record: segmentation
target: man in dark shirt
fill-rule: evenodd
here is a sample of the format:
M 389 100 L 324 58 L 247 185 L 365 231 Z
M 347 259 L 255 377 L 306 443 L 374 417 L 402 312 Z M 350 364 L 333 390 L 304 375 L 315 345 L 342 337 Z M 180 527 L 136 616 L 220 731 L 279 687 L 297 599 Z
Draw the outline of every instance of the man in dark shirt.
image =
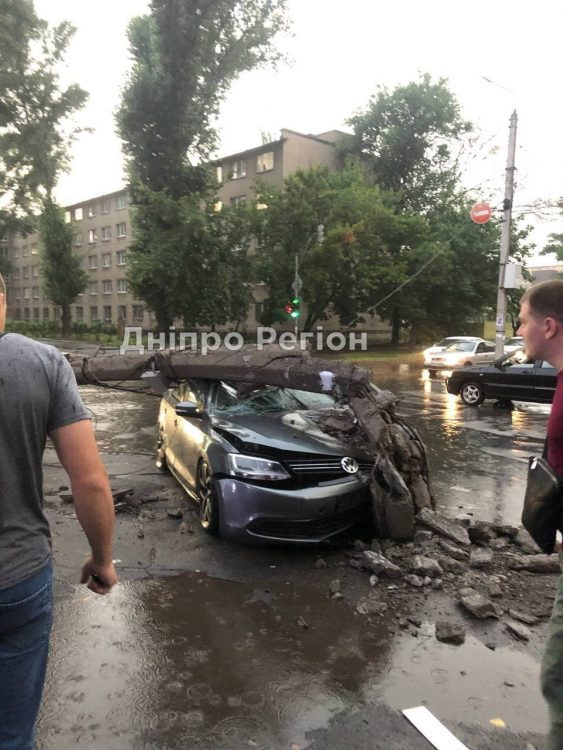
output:
M 52 586 L 51 541 L 48 524 L 43 512 L 42 457 L 48 435 L 70 479 L 76 515 L 86 534 L 92 553 L 83 566 L 81 581 L 97 594 L 107 593 L 117 581 L 112 559 L 112 542 L 114 519 L 113 501 L 106 473 L 98 452 L 89 416 L 81 401 L 72 368 L 58 350 L 14 333 L 3 334 L 6 314 L 5 286 L 0 277 L 0 750 L 33 750 L 35 724 L 44 682 L 52 614 Z
M 563 478 L 563 280 L 554 280 L 540 283 L 530 288 L 521 300 L 519 335 L 523 337 L 527 355 L 532 358 L 546 360 L 558 370 L 557 384 L 547 428 L 547 460 L 556 473 Z M 542 664 L 542 689 L 549 706 L 551 726 L 548 744 L 549 750 L 563 750 L 563 576 L 561 576 L 556 594 L 548 639 Z M 559 551 L 559 559 L 563 571 L 563 552 Z

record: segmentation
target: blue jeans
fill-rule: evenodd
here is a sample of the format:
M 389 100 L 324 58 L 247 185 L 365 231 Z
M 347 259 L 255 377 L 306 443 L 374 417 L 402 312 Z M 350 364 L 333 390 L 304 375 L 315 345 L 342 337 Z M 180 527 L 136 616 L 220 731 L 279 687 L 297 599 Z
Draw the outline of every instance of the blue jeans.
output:
M 34 750 L 35 723 L 41 699 L 45 676 L 52 618 L 52 568 L 50 562 L 31 578 L 5 589 L 0 590 L 0 750 Z

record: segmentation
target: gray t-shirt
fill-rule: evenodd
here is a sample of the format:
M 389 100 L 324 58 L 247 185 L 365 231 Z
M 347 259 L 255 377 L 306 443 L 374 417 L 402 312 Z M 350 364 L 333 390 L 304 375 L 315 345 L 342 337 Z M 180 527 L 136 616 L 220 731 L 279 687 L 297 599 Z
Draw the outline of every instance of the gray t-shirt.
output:
M 79 394 L 72 368 L 64 357 L 56 348 L 39 343 L 18 334 L 8 333 L 0 338 L 0 590 L 33 576 L 50 559 L 51 549 L 49 527 L 43 511 L 43 490 L 42 459 L 47 436 L 55 429 L 89 418 Z

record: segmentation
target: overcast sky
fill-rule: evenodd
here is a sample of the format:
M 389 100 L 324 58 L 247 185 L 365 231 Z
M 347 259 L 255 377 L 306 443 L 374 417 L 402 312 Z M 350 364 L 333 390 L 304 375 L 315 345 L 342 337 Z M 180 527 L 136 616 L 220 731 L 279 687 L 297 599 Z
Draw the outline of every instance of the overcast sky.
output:
M 368 0 L 289 0 L 293 36 L 278 41 L 292 61 L 277 71 L 250 72 L 235 83 L 224 106 L 220 120 L 221 156 L 258 145 L 264 131 L 277 138 L 282 127 L 313 134 L 336 128 L 346 129 L 346 118 L 366 105 L 379 84 L 392 87 L 416 79 L 421 71 L 448 78 L 466 117 L 476 123 L 498 151 L 493 157 L 483 148 L 483 159 L 475 161 L 469 180 L 482 185 L 475 195 L 499 205 L 503 198 L 509 115 L 516 106 L 519 118 L 516 159 L 517 173 L 516 207 L 523 206 L 538 198 L 555 200 L 563 195 L 562 96 L 563 65 L 560 44 L 563 7 L 558 0 L 537 0 L 532 4 L 517 4 L 503 0 L 482 4 L 460 0 L 397 0 L 389 3 Z M 145 12 L 149 2 L 141 0 L 34 0 L 38 14 L 52 23 L 67 19 L 78 28 L 67 58 L 67 76 L 89 92 L 90 100 L 80 117 L 81 124 L 95 128 L 95 133 L 83 135 L 74 147 L 71 173 L 61 178 L 57 198 L 65 205 L 120 188 L 123 184 L 121 147 L 114 133 L 113 116 L 129 64 L 125 29 L 131 17 Z M 550 231 L 561 231 L 561 220 L 546 221 L 528 214 L 528 221 L 536 227 L 535 238 L 541 245 Z M 499 85 L 488 84 L 481 76 L 488 77 Z

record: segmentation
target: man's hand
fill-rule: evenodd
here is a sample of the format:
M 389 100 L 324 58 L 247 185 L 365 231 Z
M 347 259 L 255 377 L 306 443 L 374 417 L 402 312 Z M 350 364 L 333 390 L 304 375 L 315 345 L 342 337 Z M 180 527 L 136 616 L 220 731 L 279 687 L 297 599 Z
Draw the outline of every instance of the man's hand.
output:
M 87 585 L 90 590 L 98 594 L 107 594 L 117 582 L 117 575 L 113 563 L 104 566 L 95 564 L 91 558 L 88 558 L 85 563 L 82 569 L 81 578 L 80 582 Z

